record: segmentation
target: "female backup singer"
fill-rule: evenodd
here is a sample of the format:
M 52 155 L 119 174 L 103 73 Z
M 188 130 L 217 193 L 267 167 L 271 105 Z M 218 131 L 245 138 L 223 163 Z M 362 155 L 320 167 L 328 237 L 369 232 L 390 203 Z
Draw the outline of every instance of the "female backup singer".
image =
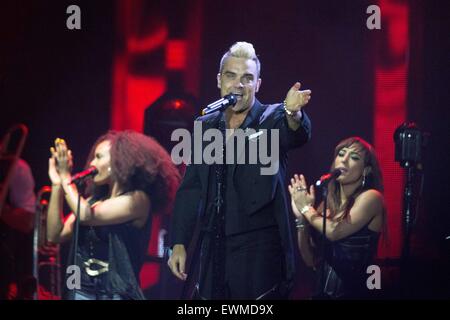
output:
M 74 292 L 74 300 L 145 299 L 139 285 L 139 274 L 149 239 L 151 227 L 150 213 L 167 211 L 173 200 L 180 178 L 177 170 L 168 154 L 154 139 L 133 131 L 116 132 L 110 131 L 98 139 L 92 148 L 86 166 L 94 166 L 98 171 L 87 190 L 88 198 L 81 197 L 80 206 L 80 221 L 78 245 L 76 249 L 77 263 L 81 271 L 81 289 Z M 70 214 L 63 222 L 61 219 L 64 199 L 72 211 L 76 212 L 79 192 L 76 185 L 71 182 L 72 154 L 63 139 L 56 139 L 49 161 L 49 174 L 52 184 L 52 191 L 49 203 L 47 225 L 49 242 L 59 243 L 71 238 L 74 231 L 75 214 Z
M 382 192 L 383 188 L 381 172 L 372 146 L 359 137 L 350 137 L 340 142 L 335 149 L 331 172 L 338 168 L 342 173 L 335 179 L 330 181 L 328 186 L 326 224 L 325 257 L 317 258 L 319 240 L 317 236 L 323 233 L 323 201 L 318 207 L 314 209 L 315 195 L 314 185 L 308 186 L 304 176 L 294 175 L 289 186 L 292 208 L 296 218 L 296 225 L 298 232 L 298 245 L 305 264 L 310 267 L 317 267 L 319 279 L 316 290 L 316 297 L 328 299 L 337 299 L 368 298 L 367 277 L 366 268 L 371 264 L 376 253 L 380 233 L 385 225 L 385 210 Z

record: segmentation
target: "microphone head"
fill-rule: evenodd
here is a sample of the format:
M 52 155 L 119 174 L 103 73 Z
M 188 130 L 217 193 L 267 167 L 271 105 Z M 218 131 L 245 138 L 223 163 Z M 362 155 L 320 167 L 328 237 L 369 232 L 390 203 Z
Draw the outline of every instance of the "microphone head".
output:
M 212 103 L 202 110 L 202 116 L 211 113 L 218 111 L 222 111 L 225 108 L 229 106 L 234 106 L 237 102 L 237 100 L 236 95 L 232 94 L 228 94 L 219 100 Z
M 90 175 L 94 176 L 94 175 L 98 174 L 98 169 L 94 166 L 89 167 L 88 169 L 90 173 Z
M 342 173 L 343 172 L 339 169 L 334 169 L 331 174 L 334 179 L 338 178 Z
M 228 104 L 229 105 L 230 105 L 234 106 L 237 102 L 237 97 L 233 94 L 229 94 L 224 96 L 224 99 L 227 99 L 229 101 Z
M 321 177 L 316 183 L 316 186 L 319 187 L 323 185 L 325 185 L 332 180 L 337 178 L 341 175 L 342 171 L 339 169 L 334 169 L 333 171 L 329 173 L 322 176 Z
M 83 182 L 85 179 L 90 178 L 98 174 L 98 169 L 94 166 L 92 166 L 87 169 L 79 173 L 78 173 L 71 177 L 71 182 L 69 183 L 74 183 Z

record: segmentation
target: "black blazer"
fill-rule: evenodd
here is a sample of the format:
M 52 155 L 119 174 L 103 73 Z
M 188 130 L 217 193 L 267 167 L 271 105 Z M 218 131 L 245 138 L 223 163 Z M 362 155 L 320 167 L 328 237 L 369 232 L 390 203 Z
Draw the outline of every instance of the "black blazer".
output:
M 274 210 L 273 215 L 278 226 L 288 266 L 287 271 L 288 275 L 293 273 L 294 269 L 293 251 L 294 245 L 286 196 L 287 192 L 285 184 L 287 159 L 288 150 L 301 146 L 311 138 L 311 122 L 304 111 L 300 126 L 295 132 L 288 127 L 283 104 L 263 105 L 257 99 L 240 128 L 249 128 L 263 131 L 270 143 L 272 131 L 269 129 L 278 129 L 279 162 L 277 172 L 272 175 L 261 175 L 261 168 L 268 167 L 260 164 L 235 164 L 231 166 L 234 186 L 239 195 L 238 210 L 247 216 L 239 226 L 239 230 L 231 230 L 231 233 L 238 233 L 258 229 L 273 223 L 274 219 L 267 219 L 267 214 L 258 214 L 272 202 Z M 191 240 L 197 219 L 205 214 L 205 203 L 208 197 L 209 165 L 192 163 L 187 166 L 184 178 L 177 192 L 173 215 L 172 225 L 171 244 L 183 244 L 187 247 Z M 202 122 L 202 130 L 217 128 L 221 115 L 220 111 L 196 119 Z M 254 141 L 246 138 L 245 150 L 237 150 L 238 158 L 245 155 L 247 161 L 249 147 Z M 209 143 L 205 142 L 203 147 Z M 262 135 L 257 138 L 262 139 Z

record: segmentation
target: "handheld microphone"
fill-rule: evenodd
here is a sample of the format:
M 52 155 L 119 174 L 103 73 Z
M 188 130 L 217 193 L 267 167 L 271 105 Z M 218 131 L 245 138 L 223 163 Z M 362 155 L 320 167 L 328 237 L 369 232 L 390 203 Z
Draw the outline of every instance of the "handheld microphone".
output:
M 206 115 L 213 112 L 217 111 L 221 111 L 229 106 L 233 106 L 237 103 L 237 99 L 235 95 L 233 94 L 228 94 L 221 99 L 214 102 L 210 104 L 205 108 L 202 111 L 202 115 Z
M 323 175 L 322 175 L 318 181 L 317 179 L 316 186 L 319 187 L 327 184 L 332 180 L 338 178 L 341 174 L 342 173 L 340 169 L 336 169 L 331 172 Z
M 71 182 L 69 183 L 77 183 L 83 181 L 88 178 L 95 176 L 98 172 L 98 170 L 96 167 L 92 166 L 91 167 L 83 171 L 76 174 L 71 177 Z

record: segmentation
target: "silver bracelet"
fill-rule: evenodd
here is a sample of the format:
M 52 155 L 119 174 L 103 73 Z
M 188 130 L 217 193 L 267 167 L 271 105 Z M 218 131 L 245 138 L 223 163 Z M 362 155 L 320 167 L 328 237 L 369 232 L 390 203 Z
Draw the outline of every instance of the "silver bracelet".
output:
M 283 107 L 288 116 L 292 117 L 296 117 L 294 116 L 296 115 L 298 111 L 296 112 L 289 110 L 287 108 L 286 104 L 286 100 L 284 100 L 283 103 Z

